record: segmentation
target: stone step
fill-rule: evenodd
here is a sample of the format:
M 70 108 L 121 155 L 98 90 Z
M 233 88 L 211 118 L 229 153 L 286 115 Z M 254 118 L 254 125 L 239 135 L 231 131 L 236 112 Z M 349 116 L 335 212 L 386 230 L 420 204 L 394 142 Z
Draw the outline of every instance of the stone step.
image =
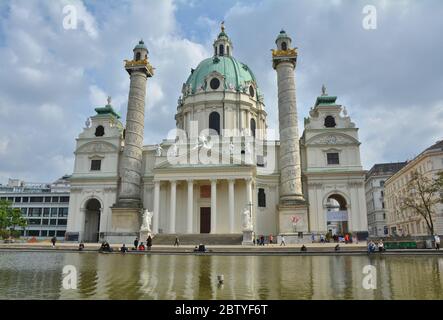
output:
M 179 239 L 180 245 L 197 245 L 201 244 L 210 245 L 241 245 L 243 237 L 242 234 L 158 234 L 153 237 L 153 245 L 173 245 L 177 236 Z M 141 241 L 146 241 L 146 239 L 141 239 Z

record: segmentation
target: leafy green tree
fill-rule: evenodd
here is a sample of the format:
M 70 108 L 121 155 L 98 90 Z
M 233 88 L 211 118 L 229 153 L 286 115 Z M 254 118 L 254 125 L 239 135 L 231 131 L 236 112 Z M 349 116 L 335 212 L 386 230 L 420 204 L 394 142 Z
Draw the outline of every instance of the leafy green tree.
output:
M 425 176 L 417 171 L 413 171 L 411 179 L 406 186 L 406 194 L 400 198 L 402 204 L 400 209 L 412 209 L 421 215 L 426 222 L 428 231 L 430 235 L 434 235 L 434 224 L 433 217 L 435 217 L 435 208 L 438 203 L 443 203 L 443 171 L 438 173 L 435 177 L 431 178 Z
M 0 231 L 3 231 L 3 234 L 5 234 L 5 231 L 8 231 L 9 235 L 11 230 L 15 230 L 15 228 L 20 227 L 24 227 L 27 225 L 27 221 L 21 215 L 21 211 L 17 208 L 13 208 L 11 202 L 6 200 L 0 200 Z

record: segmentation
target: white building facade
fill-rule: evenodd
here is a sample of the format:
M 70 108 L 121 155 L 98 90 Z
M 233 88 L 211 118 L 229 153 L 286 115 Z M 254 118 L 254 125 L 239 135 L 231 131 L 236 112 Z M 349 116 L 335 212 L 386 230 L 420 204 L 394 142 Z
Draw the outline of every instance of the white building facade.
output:
M 60 240 L 64 239 L 68 221 L 70 194 L 70 186 L 68 180 L 68 176 L 65 176 L 52 183 L 34 183 L 26 182 L 16 179 L 9 179 L 8 185 L 0 185 L 0 200 L 5 200 L 11 202 L 13 208 L 17 208 L 21 210 L 22 216 L 27 221 L 27 225 L 21 232 L 21 236 L 28 238 L 34 238 L 39 240 L 52 238 L 54 236 Z
M 302 190 L 306 202 L 296 204 L 297 208 L 306 205 L 309 211 L 301 224 L 296 211 L 288 217 L 287 211 L 282 215 L 281 196 L 280 141 L 267 140 L 268 125 L 263 96 L 253 73 L 248 66 L 234 59 L 232 43 L 223 28 L 214 43 L 214 56 L 200 62 L 183 85 L 176 112 L 176 139 L 163 141 L 157 145 L 143 145 L 141 152 L 141 169 L 137 168 L 138 151 L 124 152 L 126 146 L 143 136 L 143 128 L 134 123 L 123 125 L 109 102 L 107 106 L 96 109 L 97 114 L 91 118 L 77 140 L 75 165 L 71 180 L 70 217 L 68 223 L 68 232 L 70 240 L 89 241 L 131 242 L 139 233 L 144 211 L 152 213 L 150 232 L 159 240 L 165 235 L 195 235 L 216 236 L 222 241 L 224 236 L 232 240 L 232 235 L 242 235 L 249 219 L 255 236 L 287 234 L 290 240 L 293 235 L 308 240 L 311 232 L 328 232 L 325 206 L 328 196 L 338 192 L 346 200 L 347 226 L 342 232 L 367 232 L 365 201 L 357 132 L 348 118 L 339 118 L 337 109 L 327 110 L 337 117 L 340 129 L 335 128 L 339 140 L 346 136 L 346 143 L 333 145 L 342 149 L 343 155 L 340 173 L 331 173 L 327 164 L 318 164 L 314 158 L 325 155 L 316 149 L 323 146 L 317 143 L 311 144 L 315 129 L 313 124 L 307 127 L 302 142 L 302 167 L 307 178 L 306 183 L 293 189 Z M 126 208 L 119 200 L 121 195 L 122 171 L 127 184 L 133 183 L 135 190 L 140 186 L 140 207 Z M 296 49 L 290 48 L 290 39 L 283 30 L 279 35 L 273 57 L 284 59 L 296 59 Z M 134 50 L 134 60 L 127 62 L 131 67 L 142 65 L 152 72 L 147 60 L 146 49 L 141 42 Z M 141 79 L 136 83 L 131 79 L 131 92 L 142 93 Z M 313 183 L 324 184 L 325 193 L 311 192 Z M 282 162 L 297 164 L 296 160 L 289 158 Z M 130 92 L 129 105 L 136 103 Z M 136 57 L 140 49 L 145 59 Z M 314 172 L 319 166 L 323 172 Z M 279 110 L 284 102 L 279 100 Z M 128 140 L 128 129 L 132 136 Z
M 406 162 L 401 162 L 397 163 L 390 163 L 376 164 L 367 172 L 365 184 L 366 202 L 368 219 L 368 231 L 370 236 L 375 237 L 386 237 L 389 233 L 386 215 L 385 192 L 384 185 L 387 179 L 388 179 L 399 170 L 406 165 Z
M 337 97 L 327 95 L 325 86 L 322 95 L 318 97 L 314 106 L 310 111 L 309 117 L 305 119 L 305 129 L 301 139 L 302 168 L 304 181 L 304 187 L 309 204 L 310 228 L 313 233 L 331 232 L 333 234 L 342 234 L 350 232 L 363 232 L 367 230 L 366 209 L 364 194 L 364 182 L 365 172 L 362 167 L 360 157 L 358 130 L 348 115 L 345 107 L 336 104 Z

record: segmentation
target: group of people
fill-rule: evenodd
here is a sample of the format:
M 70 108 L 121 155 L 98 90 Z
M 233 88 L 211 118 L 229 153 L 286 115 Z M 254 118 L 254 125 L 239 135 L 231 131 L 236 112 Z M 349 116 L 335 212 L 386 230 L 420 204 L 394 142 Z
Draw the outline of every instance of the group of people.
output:
M 259 246 L 265 246 L 266 242 L 268 245 L 277 244 L 277 240 L 275 240 L 273 235 L 272 234 L 268 236 L 268 241 L 266 241 L 264 234 L 258 237 L 253 239 L 253 244 Z M 284 246 L 286 245 L 284 236 L 282 235 L 281 237 L 280 246 L 284 245 Z
M 331 242 L 340 243 L 344 243 L 346 244 L 351 243 L 355 240 L 358 244 L 358 240 L 356 237 L 352 237 L 349 233 L 343 234 L 345 235 L 333 234 L 330 230 L 326 235 L 326 236 L 322 234 L 319 235 L 319 242 L 322 243 L 327 243 Z M 311 236 L 311 239 L 313 243 L 316 241 L 314 232 Z
M 380 239 L 377 243 L 371 240 L 369 241 L 367 246 L 368 248 L 368 253 L 371 253 L 376 252 L 377 249 L 377 247 L 379 252 L 383 252 L 387 250 L 385 249 L 384 245 L 383 240 Z
M 134 244 L 133 250 L 143 251 L 148 250 L 148 251 L 151 250 L 152 244 L 152 239 L 151 235 L 149 235 L 146 241 L 146 247 L 145 244 L 143 242 L 139 242 L 139 239 L 137 238 L 135 239 L 133 244 Z

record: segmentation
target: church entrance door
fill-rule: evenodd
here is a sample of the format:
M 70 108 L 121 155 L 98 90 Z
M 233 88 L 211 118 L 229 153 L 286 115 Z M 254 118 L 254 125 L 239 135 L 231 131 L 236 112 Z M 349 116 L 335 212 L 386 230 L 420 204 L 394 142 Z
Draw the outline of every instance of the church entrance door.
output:
M 86 242 L 95 242 L 95 243 L 99 241 L 99 237 L 100 215 L 101 207 L 100 202 L 96 199 L 91 199 L 86 203 L 85 220 L 84 233 L 84 237 L 83 241 Z
M 201 207 L 200 210 L 200 233 L 210 233 L 211 225 L 211 208 L 209 207 Z

